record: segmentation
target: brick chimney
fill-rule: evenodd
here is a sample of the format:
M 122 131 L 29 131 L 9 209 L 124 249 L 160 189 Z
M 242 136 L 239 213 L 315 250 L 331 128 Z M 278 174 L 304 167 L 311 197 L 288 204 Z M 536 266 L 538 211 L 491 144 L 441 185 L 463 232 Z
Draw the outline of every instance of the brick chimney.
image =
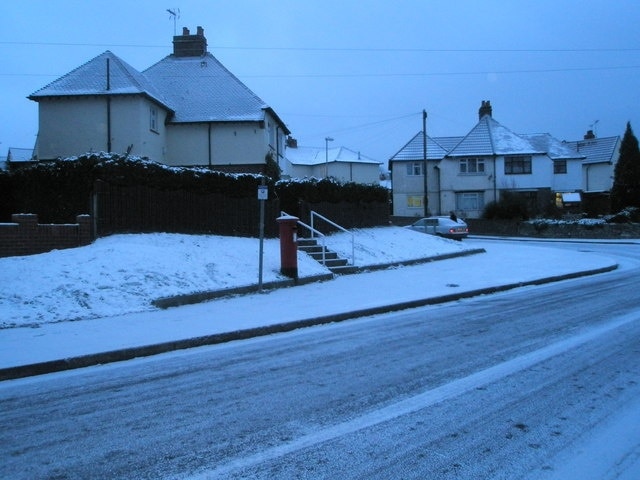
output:
M 297 143 L 297 139 L 291 136 L 288 136 L 286 139 L 286 147 L 290 148 L 294 148 L 294 149 L 298 147 Z
M 207 42 L 204 33 L 204 29 L 200 26 L 198 26 L 196 35 L 191 35 L 189 29 L 184 26 L 182 35 L 173 37 L 173 44 L 174 48 L 173 55 L 176 57 L 199 57 L 204 56 L 207 52 Z
M 486 115 L 492 116 L 492 107 L 489 100 L 485 101 L 483 100 L 480 107 L 478 112 L 479 116 L 479 119 L 481 119 Z
M 588 130 L 586 134 L 584 136 L 584 140 L 586 140 L 595 139 L 596 137 L 593 131 L 594 130 Z

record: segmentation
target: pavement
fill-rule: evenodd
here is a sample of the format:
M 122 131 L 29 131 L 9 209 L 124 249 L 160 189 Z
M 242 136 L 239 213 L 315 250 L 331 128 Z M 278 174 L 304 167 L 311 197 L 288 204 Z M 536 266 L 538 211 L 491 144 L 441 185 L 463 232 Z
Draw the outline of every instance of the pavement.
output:
M 332 277 L 308 278 L 293 287 L 290 282 L 268 285 L 264 291 L 210 292 L 202 303 L 98 319 L 48 324 L 35 328 L 13 328 L 0 330 L 0 380 L 8 380 L 121 361 L 179 350 L 273 334 L 286 331 L 411 308 L 442 303 L 532 285 L 536 285 L 610 271 L 618 268 L 614 259 L 580 250 L 554 249 L 537 250 L 523 242 L 518 245 L 487 241 L 470 254 L 466 252 L 463 257 L 427 258 L 401 265 L 370 266 L 359 273 Z

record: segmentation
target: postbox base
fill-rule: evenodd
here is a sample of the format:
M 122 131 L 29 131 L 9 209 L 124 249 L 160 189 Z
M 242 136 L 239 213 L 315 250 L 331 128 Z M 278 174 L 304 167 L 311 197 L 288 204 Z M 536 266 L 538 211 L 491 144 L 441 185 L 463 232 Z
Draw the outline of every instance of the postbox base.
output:
M 297 267 L 282 267 L 281 270 L 281 274 L 282 274 L 286 276 L 297 280 L 298 278 L 298 271 Z

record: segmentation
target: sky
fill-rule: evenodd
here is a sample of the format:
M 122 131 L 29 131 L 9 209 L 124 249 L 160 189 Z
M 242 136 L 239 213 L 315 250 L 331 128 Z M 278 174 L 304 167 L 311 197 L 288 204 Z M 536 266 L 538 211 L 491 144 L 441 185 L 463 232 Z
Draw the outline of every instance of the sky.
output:
M 517 133 L 548 133 L 561 140 L 579 140 L 590 128 L 600 137 L 623 135 L 627 123 L 640 130 L 640 34 L 640 3 L 635 0 L 486 0 L 479 2 L 456 0 L 322 0 L 266 2 L 262 0 L 169 0 L 163 3 L 156 0 L 29 0 L 2 2 L 3 27 L 0 33 L 0 156 L 5 156 L 8 148 L 33 148 L 37 134 L 37 104 L 25 97 L 108 49 L 141 72 L 171 53 L 175 21 L 168 9 L 180 14 L 175 23 L 175 32 L 203 26 L 209 51 L 280 116 L 301 146 L 324 146 L 326 137 L 334 138 L 332 146 L 344 146 L 384 163 L 422 129 L 422 111 L 427 111 L 427 133 L 431 136 L 457 136 L 466 134 L 478 122 L 477 112 L 482 100 L 490 100 L 495 120 Z

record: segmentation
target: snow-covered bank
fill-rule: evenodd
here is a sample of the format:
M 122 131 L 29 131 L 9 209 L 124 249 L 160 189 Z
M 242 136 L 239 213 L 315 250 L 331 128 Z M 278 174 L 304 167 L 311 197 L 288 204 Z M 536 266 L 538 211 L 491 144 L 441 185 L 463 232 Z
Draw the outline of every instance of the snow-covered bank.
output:
M 151 301 L 157 298 L 257 284 L 259 275 L 259 239 L 204 235 L 156 234 L 116 235 L 99 239 L 93 244 L 82 248 L 54 251 L 37 255 L 0 259 L 0 312 L 0 328 L 103 317 L 152 310 Z M 416 259 L 460 251 L 469 248 L 465 243 L 446 240 L 398 227 L 381 227 L 355 231 L 355 264 L 361 266 Z M 263 281 L 268 282 L 287 279 L 280 272 L 279 239 L 265 239 L 264 244 L 263 267 Z M 327 274 L 328 270 L 304 253 L 298 253 L 299 277 Z M 327 247 L 350 259 L 352 250 L 350 234 L 338 233 L 327 238 Z

